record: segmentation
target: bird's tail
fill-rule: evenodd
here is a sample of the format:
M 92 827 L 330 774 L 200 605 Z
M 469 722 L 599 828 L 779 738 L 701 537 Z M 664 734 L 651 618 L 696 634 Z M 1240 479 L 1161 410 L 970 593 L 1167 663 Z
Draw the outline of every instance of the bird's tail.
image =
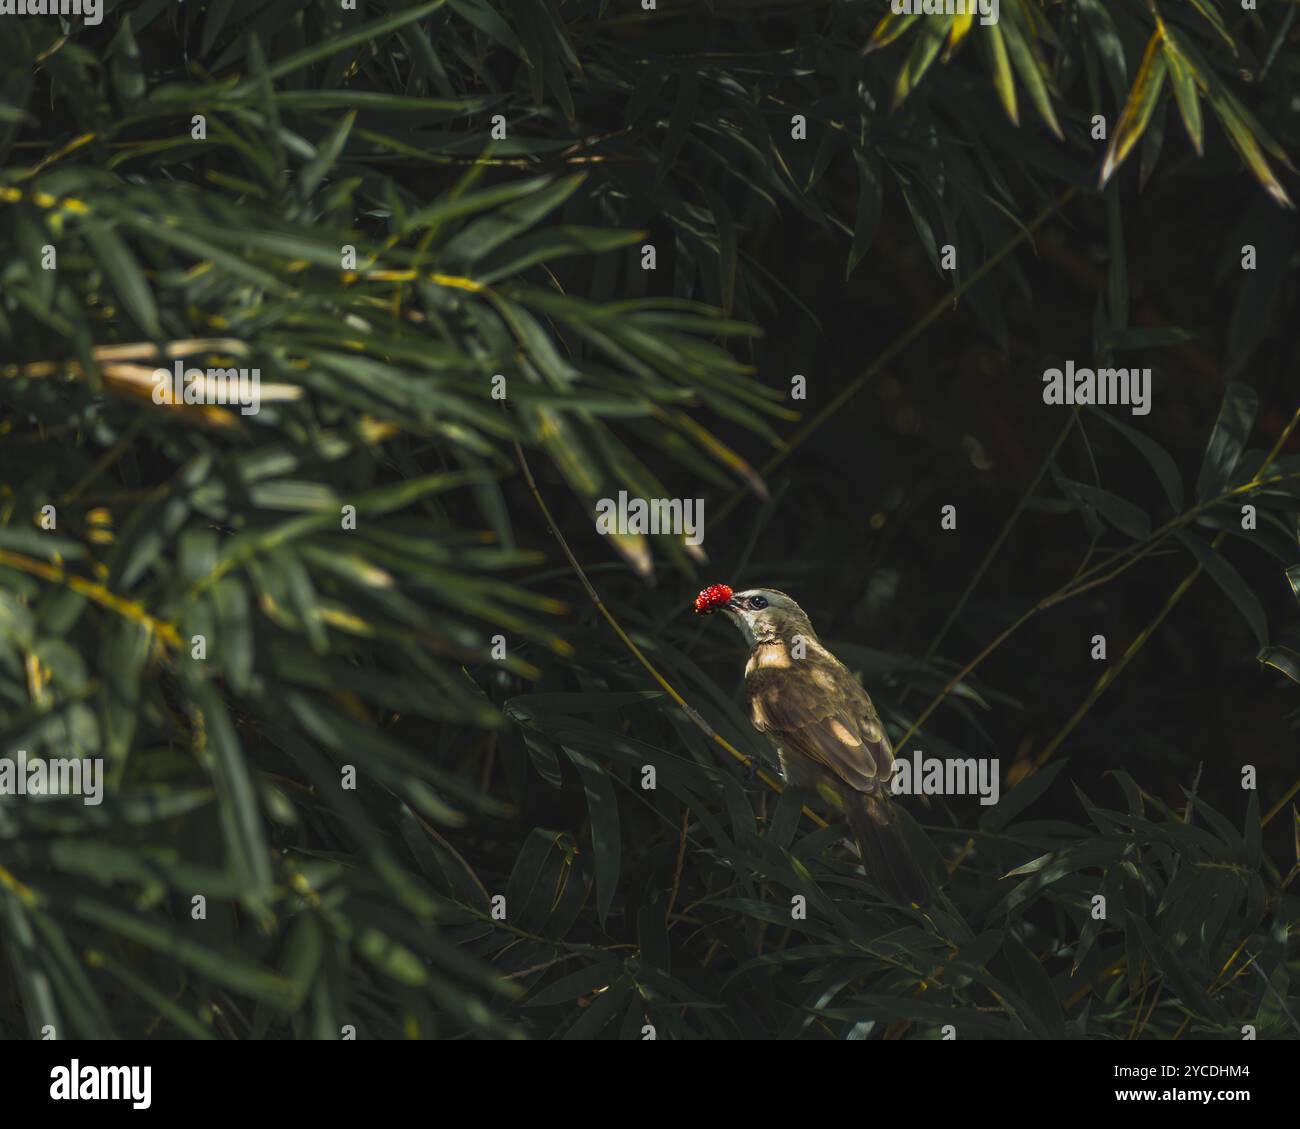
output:
M 854 792 L 847 800 L 849 823 L 858 844 L 867 873 L 893 899 L 905 905 L 915 902 L 923 907 L 930 903 L 932 890 L 929 883 L 903 838 L 887 799 Z

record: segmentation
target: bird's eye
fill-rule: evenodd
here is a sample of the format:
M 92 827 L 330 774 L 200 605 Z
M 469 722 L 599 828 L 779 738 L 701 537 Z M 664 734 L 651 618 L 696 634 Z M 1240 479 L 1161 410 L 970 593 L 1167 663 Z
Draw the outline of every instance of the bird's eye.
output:
M 752 608 L 757 609 L 762 609 L 768 607 L 768 602 L 765 597 L 757 596 L 751 599 L 750 603 Z

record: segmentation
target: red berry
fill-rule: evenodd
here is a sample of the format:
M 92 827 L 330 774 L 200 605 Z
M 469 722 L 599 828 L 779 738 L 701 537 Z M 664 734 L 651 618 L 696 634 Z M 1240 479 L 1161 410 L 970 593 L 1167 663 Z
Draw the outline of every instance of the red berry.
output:
M 708 614 L 730 601 L 734 592 L 730 586 L 723 584 L 715 584 L 707 587 L 696 597 L 694 606 L 696 614 Z

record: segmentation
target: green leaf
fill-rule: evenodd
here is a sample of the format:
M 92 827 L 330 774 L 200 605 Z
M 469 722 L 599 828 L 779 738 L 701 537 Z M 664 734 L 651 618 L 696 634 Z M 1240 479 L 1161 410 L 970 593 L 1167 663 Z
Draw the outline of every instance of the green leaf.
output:
M 1258 398 L 1254 388 L 1236 381 L 1228 381 L 1217 420 L 1209 440 L 1197 481 L 1196 496 L 1199 502 L 1221 494 L 1230 481 L 1249 437 L 1258 409 Z
M 1052 105 L 1045 78 L 1047 68 L 1029 31 L 1020 29 L 1015 18 L 996 24 L 1002 31 L 1007 51 L 1018 75 L 1027 88 L 1031 99 L 1043 120 L 1060 141 L 1064 137 Z
M 1138 430 L 1118 420 L 1110 414 L 1094 407 L 1091 414 L 1103 419 L 1118 431 L 1142 454 L 1154 471 L 1175 513 L 1182 512 L 1183 496 L 1181 476 L 1173 458 L 1165 449 Z
M 1226 89 L 1213 83 L 1206 91 L 1207 99 L 1232 143 L 1256 178 L 1277 204 L 1289 208 L 1295 207 L 1288 194 L 1273 172 L 1264 152 L 1264 141 L 1248 116 L 1248 112 Z
M 1008 118 L 1018 126 L 1019 120 L 1016 87 L 1007 48 L 1006 40 L 1000 27 L 995 23 L 984 29 L 987 34 L 980 37 L 981 45 L 987 40 L 994 80 L 994 85 Z
M 501 15 L 483 0 L 448 0 L 451 6 L 458 14 L 526 63 L 532 62 L 529 54 Z
M 366 927 L 355 942 L 356 951 L 365 960 L 383 974 L 406 986 L 417 987 L 424 985 L 428 979 L 428 974 L 421 959 L 409 948 L 373 927 Z
M 1254 269 L 1244 271 L 1229 323 L 1227 343 L 1227 371 L 1230 378 L 1235 377 L 1242 371 L 1268 335 L 1278 330 L 1277 306 L 1292 268 L 1292 259 L 1297 240 L 1297 220 L 1293 212 L 1285 211 L 1260 198 L 1244 216 L 1238 228 L 1240 242 L 1234 237 L 1234 258 L 1246 244 L 1254 249 Z
M 933 21 L 926 21 L 920 33 L 914 39 L 911 50 L 895 82 L 893 101 L 894 108 L 900 106 L 919 83 L 936 58 L 944 43 L 946 29 L 935 28 Z
M 272 80 L 280 79 L 323 59 L 330 58 L 357 45 L 374 41 L 430 14 L 443 6 L 448 0 L 428 0 L 430 1 L 370 22 L 359 27 L 329 35 L 319 42 L 290 53 L 269 67 L 268 74 Z
M 212 1040 L 214 1035 L 210 1028 L 200 1021 L 127 965 L 98 949 L 87 952 L 87 961 L 94 966 L 101 968 L 121 982 L 127 990 L 140 997 L 144 1004 L 172 1024 L 188 1038 L 205 1041 Z
M 1300 604 L 1300 563 L 1289 567 L 1285 570 L 1285 575 L 1290 586 L 1294 597 Z
M 1192 7 L 1211 24 L 1214 29 L 1231 49 L 1234 55 L 1237 53 L 1236 45 L 1229 32 L 1214 0 L 1190 0 Z
M 118 296 L 126 310 L 149 338 L 159 341 L 163 335 L 158 309 L 150 286 L 138 262 L 128 246 L 109 225 L 91 222 L 84 227 L 86 238 L 102 268 L 107 282 Z
M 1198 155 L 1203 152 L 1203 127 L 1197 88 L 1197 78 L 1192 64 L 1179 48 L 1175 33 L 1166 26 L 1162 46 L 1169 71 L 1170 80 L 1184 125 Z
M 118 34 L 114 38 L 109 49 L 114 87 L 124 106 L 130 106 L 142 99 L 146 90 L 146 83 L 142 68 L 139 48 L 133 33 L 130 13 L 125 13 L 121 18 Z
M 491 214 L 470 224 L 444 247 L 440 257 L 440 265 L 447 269 L 467 269 L 521 232 L 531 227 L 571 195 L 585 178 L 580 174 L 563 178 L 522 198 L 508 203 Z
M 628 976 L 620 976 L 602 992 L 588 1005 L 579 1018 L 563 1035 L 564 1040 L 590 1040 L 600 1034 L 623 1008 L 634 988 Z
M 237 950 L 218 949 L 196 941 L 171 922 L 116 907 L 85 895 L 73 894 L 68 897 L 65 908 L 70 913 L 102 929 L 139 944 L 188 966 L 201 975 L 236 992 L 264 1001 L 274 1007 L 288 1006 L 292 1001 L 295 993 L 291 982 L 267 970 L 251 958 Z
M 622 963 L 614 960 L 604 959 L 563 976 L 549 984 L 528 999 L 524 1007 L 544 1007 L 568 1002 L 601 988 L 606 988 L 623 973 Z
M 854 158 L 858 173 L 859 187 L 853 234 L 845 274 L 846 280 L 870 248 L 878 232 L 882 207 L 882 186 L 879 163 L 874 157 L 854 149 Z
M 1255 634 L 1260 648 L 1266 647 L 1268 640 L 1267 619 L 1262 604 L 1238 572 L 1219 552 L 1195 535 L 1185 530 L 1179 530 L 1178 538 L 1189 550 L 1205 570 L 1232 600 Z
M 1009 793 L 1004 794 L 1000 802 L 992 806 L 980 818 L 980 825 L 990 831 L 1001 831 L 1048 790 L 1069 760 L 1063 758 L 1033 773 L 1019 782 Z
M 245 877 L 247 884 L 245 899 L 254 908 L 261 906 L 269 893 L 271 878 L 269 863 L 270 849 L 265 839 L 253 781 L 242 746 L 219 694 L 202 673 L 187 673 L 185 677 L 190 694 L 202 714 L 206 748 L 205 758 L 210 761 L 212 775 L 222 800 L 219 809 L 227 846 L 231 859 Z
M 1256 658 L 1259 662 L 1278 671 L 1295 683 L 1300 684 L 1300 651 L 1284 646 L 1271 646 L 1263 649 Z
M 639 241 L 645 234 L 640 232 L 563 225 L 554 225 L 512 240 L 483 262 L 477 276 L 480 282 L 492 283 L 519 273 L 534 265 L 574 255 L 594 255 L 617 249 Z
M 1079 7 L 1091 29 L 1093 42 L 1100 57 L 1117 103 L 1124 103 L 1128 93 L 1127 62 L 1122 39 L 1111 15 L 1101 0 L 1077 0 Z
M 349 134 L 356 119 L 356 109 L 346 114 L 320 145 L 314 157 L 304 166 L 299 175 L 299 194 L 305 200 L 310 200 L 337 160 L 346 144 Z
M 920 13 L 911 13 L 901 14 L 890 12 L 884 16 L 876 26 L 863 50 L 864 54 L 877 50 L 896 40 L 906 32 L 908 28 L 920 18 Z
M 62 1025 L 48 971 L 43 966 L 44 962 L 37 947 L 37 941 L 28 910 L 14 890 L 7 886 L 0 889 L 0 904 L 3 908 L 10 962 L 27 1016 L 27 1026 L 32 1038 L 43 1038 L 43 1028 L 50 1027 L 57 1033 Z
M 689 135 L 695 116 L 699 84 L 696 73 L 688 71 L 679 73 L 677 80 L 677 94 L 665 137 L 656 166 L 653 183 L 657 188 L 671 170 Z
M 735 227 L 723 197 L 712 189 L 705 187 L 704 193 L 712 215 L 717 235 L 718 253 L 718 266 L 720 278 L 720 302 L 723 318 L 730 318 L 733 309 L 737 272 L 737 239 Z
M 200 57 L 207 56 L 223 30 L 235 5 L 236 0 L 213 0 L 207 6 L 199 49 Z
M 1019 1010 L 1018 1014 L 1031 1030 L 1038 1030 L 1043 1038 L 1060 1039 L 1065 1037 L 1064 1018 L 1060 1002 L 1040 961 L 1022 942 L 1008 934 L 1002 949 L 1015 978 L 1015 983 L 1028 1004 L 1028 1010 Z
M 618 890 L 622 844 L 618 806 L 613 782 L 606 770 L 593 759 L 567 745 L 564 750 L 578 769 L 586 793 L 595 863 L 598 915 L 603 926 Z
M 1099 186 L 1105 186 L 1114 172 L 1124 160 L 1145 130 L 1157 103 L 1168 68 L 1166 56 L 1161 50 L 1161 36 L 1158 30 L 1149 41 L 1127 102 L 1114 129 L 1100 175 Z
M 1093 507 L 1117 528 L 1136 540 L 1145 540 L 1151 533 L 1150 519 L 1138 506 L 1102 489 L 1074 481 L 1072 486 L 1088 505 Z

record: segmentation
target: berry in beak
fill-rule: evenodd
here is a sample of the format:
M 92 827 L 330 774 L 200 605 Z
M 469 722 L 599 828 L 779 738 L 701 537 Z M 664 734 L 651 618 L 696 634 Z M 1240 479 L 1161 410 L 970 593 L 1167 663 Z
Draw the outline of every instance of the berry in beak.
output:
M 714 584 L 705 588 L 695 599 L 694 606 L 696 614 L 709 614 L 729 604 L 733 595 L 733 590 L 730 586 L 723 584 Z

